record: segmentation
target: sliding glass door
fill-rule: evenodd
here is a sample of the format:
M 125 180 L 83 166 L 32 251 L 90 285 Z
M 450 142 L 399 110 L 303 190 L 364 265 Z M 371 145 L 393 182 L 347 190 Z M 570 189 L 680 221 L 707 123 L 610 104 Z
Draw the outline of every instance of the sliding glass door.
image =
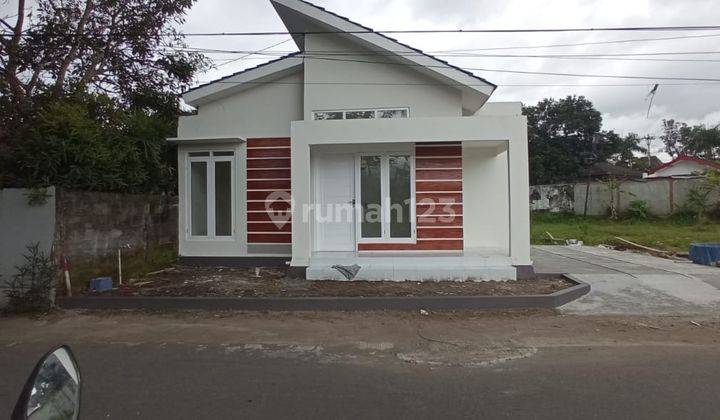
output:
M 220 151 L 218 152 L 190 152 L 188 160 L 188 197 L 187 201 L 189 228 L 189 236 L 197 238 L 215 238 L 219 239 L 233 237 L 233 167 L 234 153 L 230 151 Z
M 359 194 L 358 205 L 359 203 L 358 237 L 360 242 L 412 242 L 415 238 L 414 174 L 414 160 L 412 155 L 407 153 L 384 153 L 382 154 L 363 154 L 358 157 L 357 169 L 358 173 L 357 179 L 359 184 L 356 189 Z

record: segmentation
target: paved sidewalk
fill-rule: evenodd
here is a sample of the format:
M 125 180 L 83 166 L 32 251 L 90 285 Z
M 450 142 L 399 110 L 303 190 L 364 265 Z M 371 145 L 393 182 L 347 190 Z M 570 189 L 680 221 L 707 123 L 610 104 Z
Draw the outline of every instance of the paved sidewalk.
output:
M 537 273 L 557 273 L 570 274 L 591 285 L 591 293 L 562 307 L 564 312 L 582 314 L 674 315 L 689 314 L 720 314 L 720 268 L 708 267 L 685 262 L 678 262 L 637 253 L 617 251 L 597 247 L 535 246 L 532 253 Z

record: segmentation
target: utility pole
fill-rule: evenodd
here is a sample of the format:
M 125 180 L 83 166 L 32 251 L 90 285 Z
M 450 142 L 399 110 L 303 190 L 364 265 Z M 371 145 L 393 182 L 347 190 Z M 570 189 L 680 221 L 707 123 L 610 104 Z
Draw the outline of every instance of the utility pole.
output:
M 643 138 L 646 142 L 647 157 L 648 163 L 648 170 L 650 170 L 652 165 L 652 159 L 651 161 L 652 153 L 651 148 L 652 140 L 655 138 L 649 135 L 647 135 Z

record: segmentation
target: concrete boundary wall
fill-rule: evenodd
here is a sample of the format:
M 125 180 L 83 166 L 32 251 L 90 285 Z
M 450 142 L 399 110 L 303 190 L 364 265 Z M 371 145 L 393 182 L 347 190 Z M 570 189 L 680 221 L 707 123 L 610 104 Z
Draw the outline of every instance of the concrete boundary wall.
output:
M 530 206 L 532 211 L 542 211 L 584 214 L 586 192 L 588 192 L 587 209 L 587 215 L 603 216 L 608 214 L 611 200 L 610 189 L 606 183 L 599 181 L 592 181 L 589 185 L 585 182 L 530 186 Z M 615 203 L 620 213 L 625 212 L 632 201 L 640 200 L 646 202 L 652 215 L 665 216 L 672 214 L 684 205 L 692 188 L 702 190 L 706 179 L 698 177 L 687 179 L 676 179 L 668 178 L 633 180 L 621 181 L 619 192 L 615 192 Z M 709 196 L 709 203 L 720 201 L 720 194 L 714 193 Z

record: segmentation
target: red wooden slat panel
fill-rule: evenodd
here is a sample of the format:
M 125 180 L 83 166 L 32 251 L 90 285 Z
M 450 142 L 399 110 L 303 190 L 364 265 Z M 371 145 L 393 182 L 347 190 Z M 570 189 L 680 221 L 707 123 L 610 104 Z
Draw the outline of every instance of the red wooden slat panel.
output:
M 248 223 L 248 232 L 291 232 L 292 226 L 290 222 L 282 224 L 279 226 L 274 223 Z
M 417 235 L 418 239 L 431 238 L 440 238 L 444 239 L 459 238 L 463 238 L 463 228 L 427 228 L 425 229 L 417 229 Z
M 366 243 L 358 244 L 358 249 L 361 251 L 379 251 L 386 250 L 390 251 L 415 250 L 463 250 L 463 240 L 424 240 L 414 244 L 394 244 L 380 243 L 374 244 Z
M 462 182 L 456 181 L 417 181 L 416 184 L 416 192 L 429 191 L 453 191 L 458 192 L 462 191 Z
M 271 170 L 247 170 L 248 179 L 289 179 L 291 170 L 287 169 L 277 169 Z
M 424 158 L 422 159 L 416 159 L 416 169 L 437 168 L 462 168 L 462 158 Z
M 248 190 L 290 190 L 290 180 L 269 180 L 267 181 L 248 181 L 247 186 Z
M 270 234 L 252 233 L 248 233 L 248 243 L 291 243 L 291 234 Z
M 416 170 L 416 180 L 462 180 L 462 169 L 446 169 L 442 170 Z
M 289 212 L 281 211 L 275 212 L 251 213 L 247 213 L 247 220 L 251 222 L 254 221 L 286 221 L 291 222 L 291 217 Z
M 461 193 L 447 192 L 449 193 L 435 192 L 427 193 L 418 192 L 416 195 L 416 201 L 419 205 L 429 201 L 436 204 L 441 203 L 463 203 L 463 194 Z
M 463 227 L 463 216 L 429 216 L 425 217 L 419 216 L 417 218 L 417 226 L 456 226 Z
M 290 190 L 278 190 L 274 191 L 247 191 L 247 200 L 266 200 L 272 194 L 274 199 L 283 198 L 290 198 Z
M 278 159 L 247 159 L 247 167 L 253 169 L 289 168 L 291 167 L 291 160 L 288 158 L 282 158 Z
M 460 145 L 460 142 L 417 142 L 416 145 L 420 146 L 433 145 Z
M 418 147 L 415 151 L 417 156 L 462 156 L 462 148 L 459 146 L 438 146 L 436 147 Z
M 290 148 L 266 149 L 247 149 L 247 158 L 283 157 L 290 157 Z
M 255 138 L 247 140 L 247 148 L 258 147 L 271 147 L 286 146 L 290 146 L 290 138 Z
M 290 209 L 290 203 L 286 201 L 275 201 L 271 202 L 247 202 L 247 210 L 250 211 L 274 210 L 286 210 Z
M 437 205 L 418 205 L 416 208 L 416 215 L 425 217 L 433 215 L 439 216 L 443 216 L 462 215 L 463 208 L 462 204 L 439 204 Z

